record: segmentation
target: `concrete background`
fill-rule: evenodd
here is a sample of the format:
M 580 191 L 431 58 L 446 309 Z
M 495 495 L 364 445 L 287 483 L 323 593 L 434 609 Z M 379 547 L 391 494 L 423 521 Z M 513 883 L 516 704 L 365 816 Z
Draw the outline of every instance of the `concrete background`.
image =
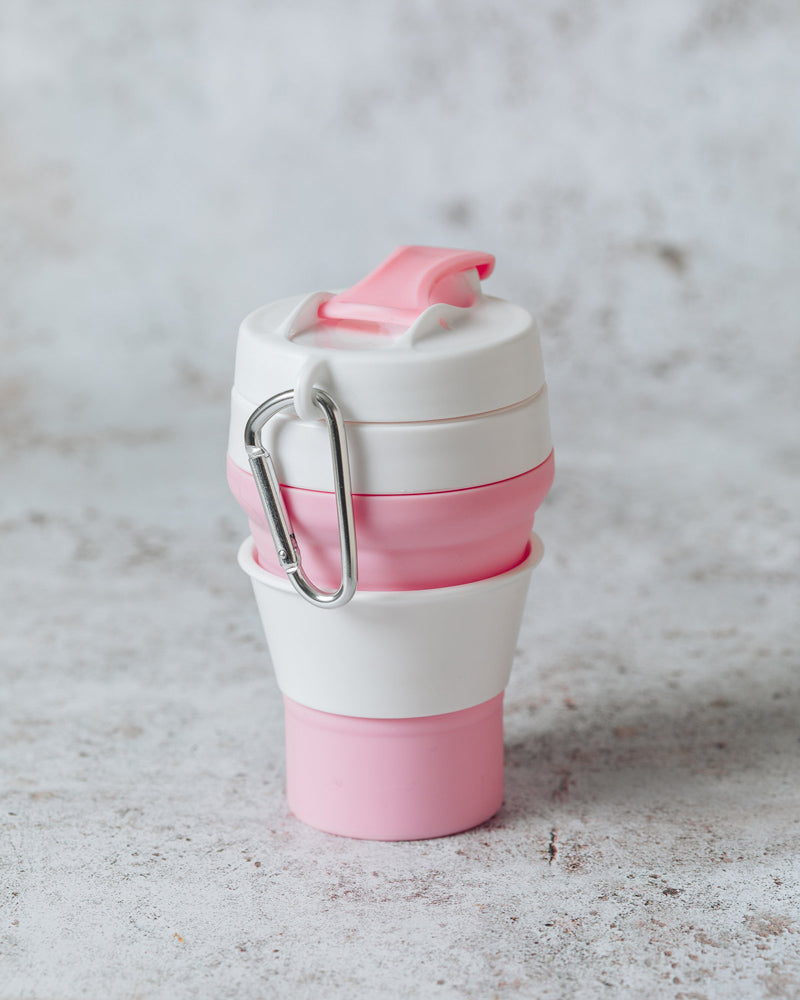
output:
M 798 678 L 800 183 L 798 8 L 791 0 L 668 2 L 381 2 L 77 3 L 6 0 L 0 12 L 0 542 L 2 555 L 0 999 L 104 998 L 539 997 L 793 998 L 800 996 L 800 682 Z M 524 302 L 541 320 L 557 453 L 557 482 L 537 521 L 548 555 L 535 575 L 507 704 L 507 794 L 503 811 L 485 827 L 449 840 L 374 845 L 332 838 L 299 825 L 284 806 L 281 708 L 248 584 L 234 563 L 245 522 L 223 483 L 228 396 L 237 321 L 258 304 L 291 292 L 348 285 L 403 241 L 490 249 L 499 259 L 488 291 Z

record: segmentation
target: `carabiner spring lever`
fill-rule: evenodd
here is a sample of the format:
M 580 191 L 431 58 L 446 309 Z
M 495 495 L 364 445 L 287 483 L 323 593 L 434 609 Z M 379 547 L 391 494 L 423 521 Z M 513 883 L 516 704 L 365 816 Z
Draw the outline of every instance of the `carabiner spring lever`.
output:
M 339 532 L 341 564 L 341 584 L 333 594 L 318 590 L 307 578 L 301 567 L 301 555 L 284 505 L 276 472 L 270 455 L 262 442 L 263 429 L 269 420 L 280 411 L 293 405 L 294 390 L 288 390 L 266 400 L 249 416 L 244 433 L 245 447 L 281 567 L 285 570 L 291 583 L 301 596 L 316 606 L 330 608 L 342 606 L 350 601 L 357 589 L 357 555 L 349 461 L 344 422 L 337 404 L 327 393 L 316 387 L 312 391 L 313 401 L 325 417 L 330 441 Z

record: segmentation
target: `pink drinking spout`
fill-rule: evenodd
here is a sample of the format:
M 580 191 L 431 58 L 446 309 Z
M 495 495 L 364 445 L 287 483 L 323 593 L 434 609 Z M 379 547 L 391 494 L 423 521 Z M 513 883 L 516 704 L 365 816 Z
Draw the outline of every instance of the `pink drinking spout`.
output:
M 318 315 L 323 320 L 387 324 L 408 328 L 432 305 L 443 304 L 463 309 L 472 306 L 480 294 L 480 282 L 493 272 L 495 256 L 483 252 L 423 246 L 401 246 L 369 274 L 350 288 L 320 304 Z

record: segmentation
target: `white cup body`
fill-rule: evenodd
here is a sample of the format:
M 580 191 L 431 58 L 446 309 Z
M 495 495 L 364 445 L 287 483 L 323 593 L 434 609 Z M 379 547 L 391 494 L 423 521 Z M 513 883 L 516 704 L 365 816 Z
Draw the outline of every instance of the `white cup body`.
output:
M 328 610 L 315 607 L 300 598 L 289 582 L 266 572 L 257 563 L 251 537 L 239 549 L 239 563 L 251 578 L 279 686 L 287 698 L 313 709 L 339 715 L 369 718 L 409 718 L 453 713 L 487 701 L 503 691 L 508 681 L 532 570 L 542 557 L 543 547 L 538 536 L 533 533 L 527 558 L 517 567 L 498 576 L 464 585 L 431 590 L 360 592 L 345 606 Z

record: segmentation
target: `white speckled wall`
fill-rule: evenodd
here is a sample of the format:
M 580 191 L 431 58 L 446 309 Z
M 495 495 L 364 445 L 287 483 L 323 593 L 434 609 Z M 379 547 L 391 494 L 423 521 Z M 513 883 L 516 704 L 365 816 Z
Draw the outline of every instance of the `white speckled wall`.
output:
M 790 0 L 627 3 L 509 2 L 177 3 L 7 1 L 0 10 L 0 607 L 0 765 L 0 1000 L 387 997 L 669 997 L 677 1000 L 800 996 L 798 721 L 800 257 L 800 10 Z M 488 290 L 522 302 L 540 316 L 557 452 L 557 483 L 536 522 L 548 555 L 536 573 L 507 703 L 507 794 L 504 809 L 488 826 L 453 839 L 384 846 L 330 838 L 299 825 L 284 806 L 281 709 L 247 581 L 234 564 L 245 523 L 223 483 L 228 398 L 237 321 L 258 304 L 289 293 L 350 284 L 400 242 L 488 249 L 499 259 Z

